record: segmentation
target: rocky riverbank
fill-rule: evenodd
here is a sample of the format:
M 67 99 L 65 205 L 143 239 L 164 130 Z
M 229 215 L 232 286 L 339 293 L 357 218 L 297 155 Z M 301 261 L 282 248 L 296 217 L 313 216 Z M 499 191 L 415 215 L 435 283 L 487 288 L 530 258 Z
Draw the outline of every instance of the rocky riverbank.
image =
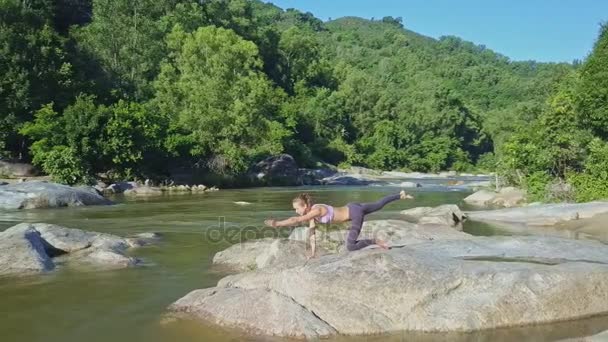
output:
M 104 174 L 98 174 L 99 184 L 95 187 L 106 194 L 123 193 L 133 195 L 152 195 L 164 193 L 178 193 L 211 191 L 221 183 L 226 183 L 229 187 L 324 185 L 360 186 L 369 185 L 388 185 L 409 188 L 421 187 L 431 183 L 439 183 L 457 190 L 479 189 L 490 186 L 490 176 L 482 174 L 459 173 L 452 171 L 433 173 L 390 171 L 375 170 L 356 166 L 345 169 L 341 169 L 330 164 L 321 164 L 315 168 L 300 168 L 292 156 L 285 153 L 263 159 L 251 166 L 243 175 L 233 176 L 210 175 L 206 170 L 190 167 L 171 167 L 168 176 L 161 181 L 157 180 L 153 185 L 151 181 L 124 181 L 111 183 Z M 0 164 L 0 174 L 10 178 L 2 180 L 7 183 L 16 183 L 23 180 L 43 180 L 50 181 L 49 176 L 35 177 L 38 173 L 32 165 L 24 163 L 10 163 L 5 161 Z M 205 184 L 216 184 L 216 186 L 206 186 L 200 183 L 202 179 Z

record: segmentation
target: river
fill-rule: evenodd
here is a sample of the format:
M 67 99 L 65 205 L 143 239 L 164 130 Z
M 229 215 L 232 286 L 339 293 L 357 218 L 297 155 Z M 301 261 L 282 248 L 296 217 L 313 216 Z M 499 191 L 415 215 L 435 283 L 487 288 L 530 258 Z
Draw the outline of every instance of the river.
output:
M 209 341 L 272 340 L 276 339 L 243 337 L 237 333 L 203 325 L 197 322 L 183 322 L 161 323 L 167 306 L 191 290 L 214 286 L 225 274 L 211 266 L 212 255 L 233 243 L 262 234 L 273 234 L 272 230 L 260 230 L 263 220 L 269 217 L 284 218 L 292 215 L 291 200 L 298 192 L 309 191 L 318 203 L 345 204 L 352 201 L 359 202 L 373 201 L 399 189 L 391 186 L 319 187 L 296 187 L 237 189 L 202 194 L 165 196 L 143 199 L 115 198 L 117 205 L 108 206 L 0 212 L 0 231 L 20 222 L 43 222 L 124 236 L 141 232 L 158 232 L 163 234 L 162 243 L 136 250 L 132 253 L 146 262 L 142 267 L 108 271 L 82 271 L 59 266 L 56 271 L 44 275 L 19 278 L 0 278 L 0 335 L 2 341 L 88 341 Z M 600 317 L 573 322 L 533 327 L 504 329 L 467 334 L 419 334 L 409 333 L 373 338 L 339 338 L 334 340 L 384 341 L 389 340 L 454 341 L 550 341 L 561 338 L 586 335 L 608 328 L 608 318 Z M 440 187 L 423 187 L 412 192 L 416 197 L 414 201 L 398 201 L 390 204 L 382 211 L 371 215 L 368 219 L 399 218 L 399 211 L 407 208 L 454 203 L 463 207 L 462 199 L 469 193 L 465 191 L 453 191 Z M 490 226 L 468 222 L 464 230 L 477 235 L 507 234 Z M 232 233 L 220 237 L 211 233 L 222 224 Z M 246 201 L 249 205 L 237 205 L 236 201 Z M 289 234 L 288 228 L 275 233 Z

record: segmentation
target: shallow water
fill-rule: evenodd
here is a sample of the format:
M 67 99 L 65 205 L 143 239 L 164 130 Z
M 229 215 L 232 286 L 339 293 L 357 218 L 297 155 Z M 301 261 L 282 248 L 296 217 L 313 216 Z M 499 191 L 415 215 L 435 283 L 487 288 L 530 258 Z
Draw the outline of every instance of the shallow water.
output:
M 191 290 L 214 286 L 224 274 L 211 268 L 211 259 L 216 252 L 244 239 L 276 232 L 268 229 L 261 230 L 261 222 L 268 217 L 286 218 L 293 213 L 289 211 L 291 199 L 297 193 L 305 190 L 312 193 L 316 201 L 338 205 L 353 202 L 372 201 L 399 189 L 395 187 L 351 187 L 271 188 L 221 191 L 207 194 L 166 196 L 148 199 L 128 200 L 117 198 L 120 204 L 113 206 L 0 212 L 0 231 L 20 222 L 45 222 L 124 236 L 141 232 L 159 232 L 164 234 L 162 242 L 158 245 L 141 248 L 132 253 L 146 261 L 146 266 L 112 271 L 91 271 L 85 272 L 64 267 L 45 275 L 20 278 L 0 278 L 0 341 L 151 341 L 215 341 L 274 340 L 278 339 L 244 337 L 235 332 L 202 325 L 197 322 L 184 321 L 161 324 L 167 306 Z M 601 317 L 574 322 L 516 329 L 502 329 L 471 334 L 421 334 L 407 333 L 369 338 L 337 338 L 336 341 L 393 341 L 410 340 L 433 341 L 453 340 L 458 341 L 549 341 L 561 338 L 586 335 L 608 328 L 608 318 Z M 433 206 L 449 203 L 461 205 L 467 193 L 455 191 L 429 190 L 417 189 L 415 201 L 398 201 L 387 206 L 383 211 L 370 215 L 369 219 L 398 218 L 400 210 L 420 206 Z M 492 235 L 505 233 L 488 225 L 467 223 L 464 230 L 477 235 Z M 223 222 L 229 233 L 221 235 L 213 234 Z M 247 201 L 251 205 L 236 205 L 234 201 Z M 290 230 L 284 229 L 280 233 L 288 234 Z

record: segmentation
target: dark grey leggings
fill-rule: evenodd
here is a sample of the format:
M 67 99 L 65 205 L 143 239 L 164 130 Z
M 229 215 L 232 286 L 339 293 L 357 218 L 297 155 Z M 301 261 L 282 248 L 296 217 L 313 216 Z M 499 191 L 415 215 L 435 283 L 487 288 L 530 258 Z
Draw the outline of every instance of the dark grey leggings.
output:
M 353 251 L 361 249 L 370 245 L 375 244 L 375 240 L 369 239 L 357 240 L 361 230 L 365 215 L 372 213 L 381 209 L 387 204 L 400 198 L 400 194 L 396 194 L 394 195 L 390 195 L 383 198 L 376 202 L 370 203 L 348 203 L 347 206 L 349 209 L 349 217 L 351 221 L 351 226 L 347 234 L 346 243 L 347 248 L 349 251 Z

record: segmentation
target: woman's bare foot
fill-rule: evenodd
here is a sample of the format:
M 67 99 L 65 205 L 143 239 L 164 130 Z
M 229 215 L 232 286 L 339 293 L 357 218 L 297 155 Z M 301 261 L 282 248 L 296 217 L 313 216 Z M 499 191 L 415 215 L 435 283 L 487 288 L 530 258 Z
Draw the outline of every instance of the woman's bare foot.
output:
M 389 248 L 388 244 L 385 241 L 377 239 L 375 240 L 375 244 L 382 248 L 383 249 L 388 250 Z
M 403 190 L 401 190 L 400 193 L 400 199 L 411 199 L 415 198 L 413 196 L 408 194 Z

